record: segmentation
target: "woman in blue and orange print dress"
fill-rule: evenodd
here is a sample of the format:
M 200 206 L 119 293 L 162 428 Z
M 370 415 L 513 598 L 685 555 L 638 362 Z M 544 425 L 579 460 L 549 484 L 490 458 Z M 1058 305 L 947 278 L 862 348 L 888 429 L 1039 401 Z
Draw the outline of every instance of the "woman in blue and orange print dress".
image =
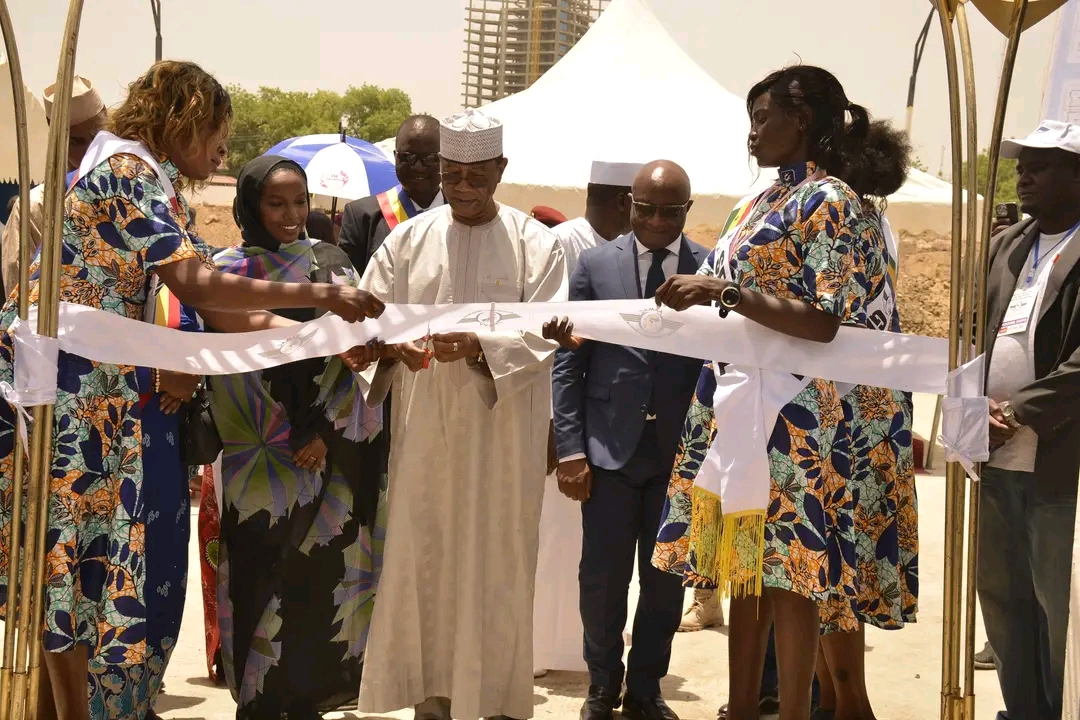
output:
M 232 114 L 230 96 L 213 77 L 192 63 L 161 62 L 130 86 L 128 96 L 110 119 L 110 132 L 99 135 L 87 156 L 123 139 L 138 144 L 111 154 L 77 180 L 65 199 L 59 299 L 142 320 L 151 278 L 155 275 L 181 300 L 218 330 L 234 332 L 287 326 L 293 324 L 261 309 L 319 306 L 352 321 L 380 314 L 383 305 L 367 294 L 347 286 L 280 284 L 221 274 L 209 267 L 189 232 L 184 198 L 176 191 L 210 177 L 223 160 Z M 148 577 L 144 507 L 143 431 L 139 395 L 151 389 L 141 387 L 134 367 L 101 364 L 61 353 L 55 414 L 55 446 L 46 545 L 46 586 L 43 637 L 47 675 L 41 688 L 51 688 L 58 715 L 66 720 L 88 719 L 88 668 L 91 661 L 132 669 L 146 662 Z M 13 409 L 0 402 L 0 494 L 10 504 L 16 446 Z M 12 382 L 13 345 L 9 329 L 18 312 L 11 299 L 0 313 L 0 380 Z M 0 517 L 0 597 L 6 597 L 9 554 L 7 546 L 9 514 Z M 30 303 L 38 303 L 38 263 L 31 267 Z
M 751 89 L 746 102 L 751 121 L 749 148 L 761 167 L 779 167 L 779 181 L 752 200 L 736 227 L 720 243 L 699 275 L 671 277 L 656 295 L 661 302 L 677 309 L 718 299 L 727 288 L 739 287 L 741 296 L 734 311 L 785 335 L 818 342 L 831 342 L 841 324 L 867 326 L 866 301 L 880 281 L 871 275 L 883 268 L 880 226 L 877 216 L 866 211 L 861 193 L 827 170 L 841 174 L 871 141 L 871 127 L 866 110 L 849 102 L 837 78 L 820 68 L 797 66 L 770 75 Z M 759 573 L 764 590 L 759 612 L 758 597 L 737 597 L 732 600 L 730 627 L 731 688 L 729 718 L 756 718 L 763 661 L 770 623 L 775 623 L 783 719 L 808 717 L 822 614 L 837 602 L 843 611 L 838 629 L 857 630 L 856 601 L 859 596 L 858 545 L 851 455 L 852 407 L 842 399 L 848 388 L 814 378 L 780 411 L 767 446 L 771 479 L 768 506 L 765 510 L 763 557 L 741 552 L 728 577 L 720 577 L 715 566 L 695 566 L 695 523 L 678 522 L 662 526 L 660 540 L 667 545 L 657 560 L 678 567 L 681 546 L 690 576 L 701 575 L 708 582 L 745 588 L 754 586 Z M 708 425 L 696 430 L 687 424 L 694 437 L 677 462 L 676 472 L 690 473 L 708 448 Z M 760 539 L 736 536 L 736 547 L 757 547 Z M 689 544 L 677 543 L 680 528 L 690 535 Z M 900 187 L 902 176 L 893 188 L 880 187 L 884 195 Z

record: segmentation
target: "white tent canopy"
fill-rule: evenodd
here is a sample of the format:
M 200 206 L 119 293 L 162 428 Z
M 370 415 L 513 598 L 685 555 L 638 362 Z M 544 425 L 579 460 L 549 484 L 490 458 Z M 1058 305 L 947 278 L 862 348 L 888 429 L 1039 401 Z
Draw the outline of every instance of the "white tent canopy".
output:
M 18 182 L 18 164 L 13 93 L 8 64 L 0 61 L 0 182 Z M 31 178 L 33 182 L 41 182 L 44 177 L 48 138 L 48 126 L 43 106 L 32 93 L 26 90 L 26 102 Z
M 644 0 L 614 0 L 579 43 L 529 89 L 486 106 L 483 111 L 503 121 L 505 128 L 504 150 L 509 162 L 498 198 L 525 211 L 536 205 L 551 205 L 571 217 L 581 214 L 592 160 L 644 162 L 660 158 L 675 160 L 688 171 L 696 200 L 690 224 L 721 224 L 735 202 L 774 177 L 776 173 L 752 168 L 745 144 L 749 125 L 744 99 L 726 90 L 689 57 L 661 25 Z M 951 185 L 915 170 L 908 184 L 890 199 L 890 220 L 897 229 L 948 231 L 951 214 Z M 657 88 L 675 102 L 661 106 L 651 101 Z

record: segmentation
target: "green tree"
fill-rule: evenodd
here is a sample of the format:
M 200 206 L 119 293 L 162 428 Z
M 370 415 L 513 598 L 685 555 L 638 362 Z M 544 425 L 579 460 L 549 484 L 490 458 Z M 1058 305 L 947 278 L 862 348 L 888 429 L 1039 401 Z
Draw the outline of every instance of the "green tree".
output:
M 385 89 L 372 85 L 358 87 L 350 87 L 343 96 L 331 91 L 320 90 L 313 92 L 284 91 L 277 88 L 261 87 L 256 93 L 236 86 L 229 87 L 234 109 L 234 120 L 228 163 L 231 172 L 236 173 L 248 161 L 262 154 L 280 141 L 297 136 L 321 133 L 337 133 L 342 115 L 348 116 L 348 135 L 375 142 L 393 135 L 402 121 L 411 114 L 410 96 L 398 89 Z
M 999 161 L 995 191 L 994 204 L 1014 202 L 1018 202 L 1016 192 L 1016 160 L 999 159 Z M 987 181 L 989 160 L 988 153 L 985 149 L 978 155 L 977 174 L 977 181 L 980 194 L 985 191 Z M 965 175 L 967 166 L 965 162 Z

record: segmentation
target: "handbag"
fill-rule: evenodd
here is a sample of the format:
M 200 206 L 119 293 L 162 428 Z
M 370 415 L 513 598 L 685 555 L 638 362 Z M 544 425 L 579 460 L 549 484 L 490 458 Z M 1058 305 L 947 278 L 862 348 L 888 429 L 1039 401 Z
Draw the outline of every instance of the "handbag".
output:
M 210 392 L 204 388 L 197 390 L 192 400 L 185 404 L 180 424 L 181 457 L 186 466 L 212 465 L 223 451 L 223 443 L 211 413 Z

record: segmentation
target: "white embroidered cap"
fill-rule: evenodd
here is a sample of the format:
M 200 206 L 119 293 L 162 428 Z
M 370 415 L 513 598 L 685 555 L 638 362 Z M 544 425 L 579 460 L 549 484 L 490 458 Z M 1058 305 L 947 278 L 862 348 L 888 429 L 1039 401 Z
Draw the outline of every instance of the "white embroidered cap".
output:
M 1043 120 L 1039 127 L 1026 138 L 1003 141 L 1001 145 L 1001 157 L 1007 159 L 1017 159 L 1023 148 L 1046 149 L 1056 148 L 1075 154 L 1080 154 L 1080 125 L 1051 120 Z
M 461 113 L 450 116 L 440 123 L 440 155 L 448 161 L 466 164 L 477 163 L 501 157 L 503 150 L 503 126 L 499 120 L 487 116 L 478 110 L 468 109 Z
M 73 84 L 70 108 L 69 125 L 74 126 L 92 119 L 105 109 L 104 101 L 96 88 L 86 78 L 76 75 L 73 79 Z M 43 102 L 47 119 L 51 121 L 55 99 L 55 83 L 46 88 L 43 94 Z
M 606 162 L 602 161 L 593 161 L 591 169 L 590 184 L 607 185 L 621 187 L 629 187 L 633 185 L 634 178 L 644 165 L 640 163 Z

